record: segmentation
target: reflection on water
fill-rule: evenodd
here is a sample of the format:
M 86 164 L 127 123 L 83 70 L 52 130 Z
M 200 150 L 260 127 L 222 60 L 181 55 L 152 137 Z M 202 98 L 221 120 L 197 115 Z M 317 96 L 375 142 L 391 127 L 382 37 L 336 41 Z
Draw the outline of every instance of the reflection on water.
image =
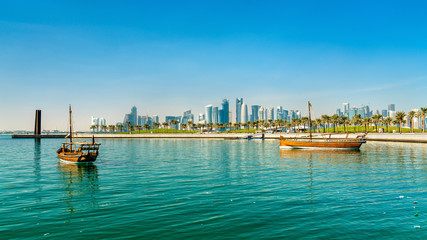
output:
M 36 186 L 36 190 L 34 192 L 34 196 L 37 196 L 37 199 L 40 203 L 41 199 L 41 198 L 39 194 L 38 193 L 42 191 L 42 188 L 40 183 L 41 179 L 41 167 L 40 163 L 41 157 L 41 146 L 40 139 L 36 138 L 35 137 L 34 148 L 34 170 L 33 170 L 35 178 L 34 182 Z
M 59 161 L 58 164 L 58 169 L 61 175 L 63 182 L 63 188 L 65 192 L 65 198 L 64 200 L 67 206 L 69 213 L 71 214 L 76 211 L 97 207 L 97 201 L 95 198 L 95 193 L 99 190 L 98 179 L 98 172 L 96 164 L 76 164 L 66 163 Z

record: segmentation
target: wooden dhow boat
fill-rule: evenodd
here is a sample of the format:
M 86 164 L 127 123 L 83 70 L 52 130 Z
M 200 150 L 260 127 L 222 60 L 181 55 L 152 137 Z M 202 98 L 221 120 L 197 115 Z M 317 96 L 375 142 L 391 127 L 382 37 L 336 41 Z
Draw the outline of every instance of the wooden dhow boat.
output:
M 328 138 L 313 139 L 311 131 L 311 105 L 309 100 L 308 104 L 309 116 L 309 122 L 308 120 L 309 128 L 309 138 L 298 138 L 286 139 L 282 136 L 280 136 L 280 148 L 301 149 L 329 149 L 352 150 L 356 150 L 360 149 L 361 145 L 366 142 L 365 138 L 366 134 L 359 136 L 355 138 L 342 138 L 340 139 L 336 138 L 332 139 L 330 134 Z
M 71 108 L 71 104 L 69 107 L 69 115 L 70 123 L 69 133 L 66 137 L 66 140 L 57 151 L 57 155 L 59 159 L 66 162 L 75 163 L 88 163 L 96 161 L 98 154 L 100 143 L 95 143 L 94 137 L 92 137 L 92 142 L 76 141 L 73 135 L 72 113 Z M 69 141 L 66 141 L 68 137 Z

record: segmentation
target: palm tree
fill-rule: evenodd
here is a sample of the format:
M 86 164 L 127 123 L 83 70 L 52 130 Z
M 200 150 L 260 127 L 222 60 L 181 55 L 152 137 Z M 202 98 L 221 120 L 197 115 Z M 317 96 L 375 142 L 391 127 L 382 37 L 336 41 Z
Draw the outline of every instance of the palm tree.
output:
M 246 133 L 246 128 L 248 127 L 248 123 L 242 123 L 242 125 Z
M 157 129 L 162 125 L 158 122 L 154 122 L 156 123 L 153 123 L 153 127 L 156 129 Z
M 184 129 L 188 126 L 187 125 L 186 123 L 181 123 L 180 126 L 181 130 L 186 130 Z
M 323 120 L 324 126 L 324 131 L 323 131 L 325 134 L 325 127 L 326 129 L 325 124 L 327 127 L 328 133 L 329 131 L 329 127 L 330 117 L 327 115 L 322 115 L 321 118 Z
M 383 119 L 383 123 L 386 125 L 387 131 L 388 133 L 389 131 L 389 126 L 393 121 L 394 120 L 390 117 L 385 117 L 387 118 Z
M 349 132 L 347 131 L 346 130 L 346 123 L 348 123 L 348 117 L 346 116 L 341 116 L 340 119 L 342 121 L 339 121 L 343 124 L 344 132 Z
M 148 131 L 150 128 L 150 124 L 146 123 L 146 125 L 145 123 L 143 127 Z
M 91 124 L 90 129 L 94 131 L 92 132 L 95 133 L 96 125 L 92 125 Z
M 406 116 L 405 112 L 400 111 L 395 114 L 395 118 L 399 124 L 399 133 L 402 133 L 402 123 L 406 123 L 406 120 L 404 119 Z
M 378 126 L 383 116 L 380 114 L 374 114 L 376 115 L 372 116 L 372 120 L 376 127 L 376 131 L 379 132 Z
M 334 115 L 330 117 L 330 121 L 334 124 L 334 134 L 336 131 L 336 127 L 339 122 L 340 116 L 338 114 L 334 114 Z
M 131 132 L 133 127 L 130 121 L 127 121 L 126 123 L 127 131 L 130 132 Z
M 169 123 L 165 122 L 162 123 L 164 129 L 167 129 L 169 125 Z M 167 132 L 166 130 L 165 132 Z
M 101 125 L 101 128 L 104 133 L 106 132 L 107 128 L 107 126 L 105 125 Z
M 235 130 L 236 129 L 237 130 L 240 129 L 241 123 L 236 122 L 236 123 L 233 124 Z M 236 131 L 236 132 L 237 132 L 238 131 Z
M 99 129 L 100 125 L 98 124 L 95 125 L 97 132 L 98 133 L 99 133 Z
M 421 115 L 423 127 L 422 130 L 423 134 L 425 131 L 425 125 L 427 124 L 425 124 L 427 112 L 427 108 L 425 107 L 421 107 L 420 115 Z
M 365 128 L 365 132 L 368 133 L 369 131 L 369 127 L 372 121 L 372 119 L 368 117 L 366 119 L 365 117 L 362 121 L 363 125 L 364 123 Z
M 352 122 L 356 128 L 357 125 L 357 132 L 359 132 L 359 127 L 361 123 L 361 115 L 359 114 L 354 114 L 356 115 L 352 118 Z M 354 133 L 356 129 L 355 127 L 354 131 Z
M 123 124 L 119 123 L 117 123 L 116 126 L 119 132 L 122 132 L 123 128 Z
M 410 121 L 410 125 L 411 133 L 413 133 L 413 129 L 414 129 L 413 127 L 414 123 L 413 119 L 415 118 L 416 112 L 414 111 L 410 111 L 407 116 L 408 117 Z
M 140 134 L 140 132 L 142 128 L 142 126 L 138 124 L 138 125 L 135 126 L 135 128 Z
M 209 123 L 206 124 L 206 125 L 208 129 L 209 132 L 212 132 L 212 129 L 214 124 L 211 122 Z

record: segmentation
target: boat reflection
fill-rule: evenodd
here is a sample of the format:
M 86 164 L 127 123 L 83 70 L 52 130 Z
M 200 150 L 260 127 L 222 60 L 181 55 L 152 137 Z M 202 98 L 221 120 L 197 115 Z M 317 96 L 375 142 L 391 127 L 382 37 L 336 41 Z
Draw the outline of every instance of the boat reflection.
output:
M 64 200 L 67 206 L 68 212 L 71 214 L 76 211 L 82 210 L 83 209 L 96 208 L 98 204 L 94 194 L 99 190 L 98 179 L 98 173 L 97 166 L 91 163 L 85 164 L 70 164 L 59 161 L 58 164 L 58 170 L 62 178 L 63 184 L 63 188 L 65 192 L 65 196 Z
M 312 159 L 313 157 L 317 160 L 346 160 L 353 159 L 351 160 L 360 159 L 361 155 L 362 154 L 360 150 L 342 150 L 338 149 L 334 150 L 328 149 L 319 150 L 321 149 L 311 150 L 288 149 L 280 149 L 280 157 L 283 158 L 297 158 Z

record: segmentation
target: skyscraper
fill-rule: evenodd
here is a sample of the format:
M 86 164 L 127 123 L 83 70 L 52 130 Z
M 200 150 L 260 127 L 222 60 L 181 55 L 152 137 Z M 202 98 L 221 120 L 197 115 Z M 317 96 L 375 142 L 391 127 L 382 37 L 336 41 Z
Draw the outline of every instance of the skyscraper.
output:
M 213 106 L 212 105 L 208 105 L 206 106 L 205 107 L 205 116 L 206 124 L 208 123 L 212 123 L 212 110 Z
M 345 116 L 349 116 L 350 104 L 348 103 L 343 103 L 343 115 Z
M 131 113 L 125 115 L 124 122 L 123 120 L 123 125 L 127 126 L 126 125 L 126 123 L 129 121 L 132 126 L 136 126 L 138 123 L 137 109 L 136 106 L 133 106 L 131 109 Z
M 224 124 L 230 123 L 229 122 L 229 100 L 225 99 L 223 99 L 223 101 L 221 105 L 222 105 L 222 109 L 220 109 L 224 112 L 221 114 L 220 112 L 220 119 L 221 117 L 220 122 Z
M 258 120 L 265 120 L 265 109 L 262 105 L 258 110 Z
M 269 109 L 268 107 L 267 114 L 267 120 L 274 120 L 274 107 L 270 107 Z
M 218 107 L 213 107 L 212 112 L 212 120 L 214 124 L 219 123 L 219 112 Z
M 388 111 L 384 109 L 383 108 L 381 115 L 382 113 L 382 115 L 384 118 L 388 116 Z
M 389 104 L 388 107 L 388 111 L 395 111 L 395 104 Z
M 245 122 L 249 121 L 248 110 L 247 104 L 245 103 L 243 103 L 241 109 L 241 123 L 247 123 Z
M 187 123 L 189 121 L 194 122 L 194 116 L 191 112 L 191 110 L 188 110 L 184 112 L 182 118 L 182 123 Z
M 253 119 L 251 119 L 251 121 L 255 121 L 260 119 L 258 117 L 260 106 L 258 105 L 253 105 L 251 106 Z
M 241 122 L 241 118 L 242 114 L 241 115 L 243 100 L 243 98 L 237 98 L 236 101 L 236 122 L 239 123 Z

